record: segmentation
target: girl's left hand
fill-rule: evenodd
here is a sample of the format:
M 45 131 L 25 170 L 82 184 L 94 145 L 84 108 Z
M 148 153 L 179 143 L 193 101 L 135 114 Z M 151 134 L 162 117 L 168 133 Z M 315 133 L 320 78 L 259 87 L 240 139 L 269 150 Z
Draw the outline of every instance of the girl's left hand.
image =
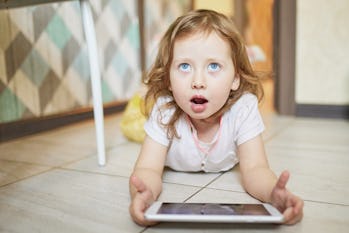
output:
M 302 199 L 288 191 L 286 188 L 286 185 L 290 176 L 288 171 L 283 171 L 271 193 L 271 204 L 276 207 L 279 211 L 283 213 L 284 217 L 284 224 L 294 224 L 298 222 L 302 219 L 303 215 L 303 207 L 304 203 Z

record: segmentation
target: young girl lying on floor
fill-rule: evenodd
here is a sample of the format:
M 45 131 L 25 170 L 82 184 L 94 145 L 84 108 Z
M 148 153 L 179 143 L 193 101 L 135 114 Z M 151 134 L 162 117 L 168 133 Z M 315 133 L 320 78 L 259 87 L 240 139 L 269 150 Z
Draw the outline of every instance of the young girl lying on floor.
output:
M 148 111 L 148 119 L 144 127 L 147 135 L 144 140 L 140 154 L 130 178 L 130 188 L 131 198 L 130 213 L 134 221 L 141 225 L 155 224 L 144 219 L 144 212 L 153 201 L 157 199 L 162 189 L 162 178 L 164 166 L 180 171 L 190 171 L 218 172 L 230 170 L 239 162 L 243 185 L 248 193 L 260 201 L 270 203 L 275 206 L 283 213 L 286 224 L 292 224 L 301 220 L 303 213 L 303 201 L 285 188 L 290 174 L 285 170 L 278 179 L 269 167 L 261 134 L 265 128 L 258 110 L 258 103 L 263 95 L 260 79 L 253 70 L 246 54 L 246 47 L 231 20 L 222 14 L 208 10 L 197 10 L 180 17 L 171 25 L 161 40 L 157 57 L 147 77 L 146 83 L 148 90 L 145 99 Z

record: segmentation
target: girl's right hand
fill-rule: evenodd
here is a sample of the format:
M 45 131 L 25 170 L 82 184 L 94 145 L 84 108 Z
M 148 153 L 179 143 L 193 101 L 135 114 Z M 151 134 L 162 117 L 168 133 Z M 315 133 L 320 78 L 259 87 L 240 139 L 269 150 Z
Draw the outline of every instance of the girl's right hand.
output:
M 144 214 L 146 210 L 154 201 L 154 199 L 152 191 L 145 185 L 143 181 L 134 175 L 130 178 L 131 185 L 135 188 L 136 192 L 131 201 L 131 203 L 129 209 L 131 215 L 134 221 L 138 224 L 143 226 L 147 226 L 156 224 L 156 222 L 149 221 L 144 218 Z

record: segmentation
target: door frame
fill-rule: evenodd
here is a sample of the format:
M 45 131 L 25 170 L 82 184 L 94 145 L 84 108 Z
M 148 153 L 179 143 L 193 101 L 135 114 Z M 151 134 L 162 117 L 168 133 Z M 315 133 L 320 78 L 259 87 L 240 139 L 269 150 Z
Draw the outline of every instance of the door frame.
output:
M 297 6 L 296 5 L 297 1 L 289 1 L 275 0 L 273 6 L 273 61 L 274 83 L 274 106 L 276 111 L 281 115 L 287 115 L 296 116 L 295 84 L 296 78 L 296 10 Z
M 277 113 L 281 115 L 289 115 L 296 116 L 295 85 L 296 57 L 296 0 L 289 1 L 287 0 L 274 0 L 273 5 L 273 42 L 272 40 L 273 48 L 273 64 L 274 98 L 274 107 Z M 234 19 L 238 29 L 242 32 L 245 27 L 247 17 L 246 6 L 246 0 L 234 0 Z

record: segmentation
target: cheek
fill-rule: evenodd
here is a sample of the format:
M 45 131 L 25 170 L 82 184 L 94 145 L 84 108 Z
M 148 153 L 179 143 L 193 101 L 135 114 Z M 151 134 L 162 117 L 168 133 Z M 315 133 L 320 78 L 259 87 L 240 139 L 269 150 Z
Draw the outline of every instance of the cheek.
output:
M 172 93 L 173 91 L 177 92 L 181 92 L 185 90 L 187 85 L 188 85 L 186 79 L 187 81 L 187 78 L 182 76 L 177 73 L 174 72 L 170 74 L 170 86 L 172 89 Z
M 223 84 L 225 85 L 215 85 L 214 89 L 212 89 L 212 93 L 214 96 L 213 100 L 214 100 L 220 103 L 225 102 L 229 97 L 229 95 L 231 91 L 232 84 L 228 82 L 227 82 Z
M 176 101 L 179 100 L 183 99 L 185 95 L 184 94 L 184 87 L 181 86 L 176 83 L 172 86 L 171 85 L 172 89 L 172 94 Z
M 177 80 L 170 79 L 170 89 L 172 93 L 172 94 L 176 101 L 177 101 L 177 100 L 182 94 L 183 87 L 180 82 L 176 81 Z
M 217 102 L 223 103 L 224 104 L 227 100 L 229 98 L 230 90 L 231 89 L 227 90 L 226 90 L 217 92 L 217 94 L 216 98 Z
M 186 109 L 186 108 L 188 104 L 188 102 L 185 96 L 182 92 L 178 91 L 174 91 L 176 92 L 172 92 L 173 97 L 177 105 L 182 109 Z
M 174 98 L 177 103 L 180 107 L 184 107 L 181 105 L 186 102 L 187 94 L 187 90 L 185 82 L 182 81 L 184 80 L 180 80 L 176 79 L 178 80 L 171 80 L 171 85 L 170 85 L 172 89 L 171 91 Z

